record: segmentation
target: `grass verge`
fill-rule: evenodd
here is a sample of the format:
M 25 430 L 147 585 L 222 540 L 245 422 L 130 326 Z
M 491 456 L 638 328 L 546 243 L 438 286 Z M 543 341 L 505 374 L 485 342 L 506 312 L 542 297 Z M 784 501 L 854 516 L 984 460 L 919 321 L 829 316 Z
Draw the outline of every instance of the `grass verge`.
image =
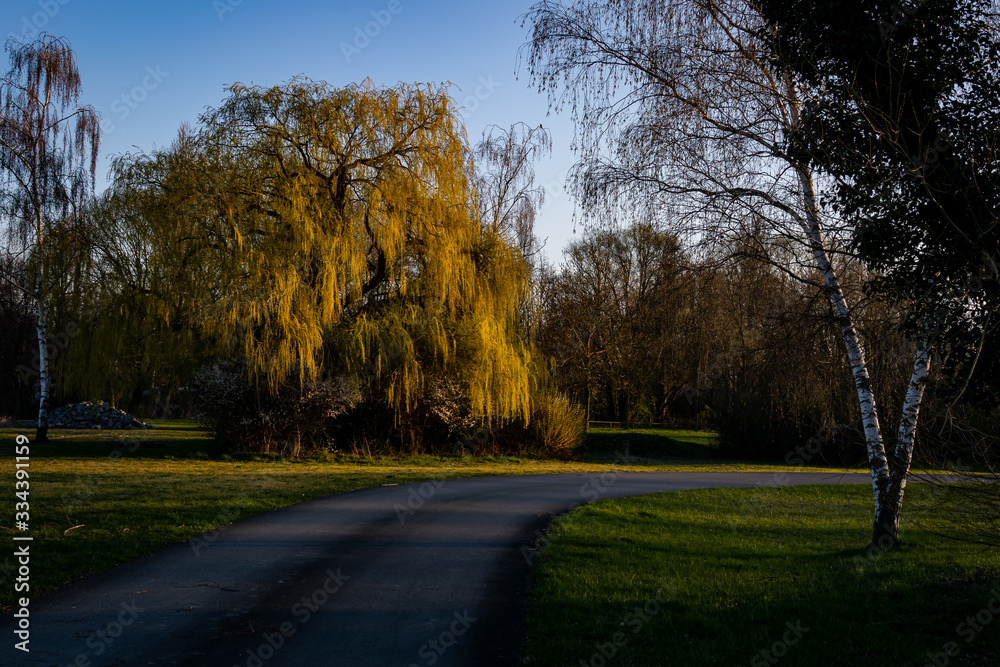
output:
M 607 665 L 848 665 L 1000 665 L 1000 587 L 998 554 L 936 537 L 929 516 L 920 527 L 907 523 L 901 532 L 902 547 L 886 554 L 859 548 L 870 540 L 871 490 L 867 485 L 694 490 L 594 503 L 574 511 L 556 524 L 536 566 L 529 606 L 527 664 L 596 667 Z M 917 507 L 928 488 L 915 484 L 907 488 L 908 504 Z

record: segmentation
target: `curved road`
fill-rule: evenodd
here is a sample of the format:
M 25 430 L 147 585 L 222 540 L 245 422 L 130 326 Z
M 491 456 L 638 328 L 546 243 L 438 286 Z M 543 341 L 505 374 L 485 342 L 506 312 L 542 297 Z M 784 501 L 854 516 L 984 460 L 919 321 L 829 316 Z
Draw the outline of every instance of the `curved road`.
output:
M 324 497 L 246 519 L 82 580 L 30 603 L 30 654 L 10 650 L 13 626 L 9 615 L 0 625 L 7 645 L 3 652 L 19 665 L 99 666 L 110 665 L 172 665 L 226 667 L 392 666 L 515 665 L 520 650 L 530 562 L 542 530 L 554 516 L 592 500 L 704 487 L 867 482 L 870 476 L 817 473 L 650 473 L 594 473 L 458 479 L 372 488 Z

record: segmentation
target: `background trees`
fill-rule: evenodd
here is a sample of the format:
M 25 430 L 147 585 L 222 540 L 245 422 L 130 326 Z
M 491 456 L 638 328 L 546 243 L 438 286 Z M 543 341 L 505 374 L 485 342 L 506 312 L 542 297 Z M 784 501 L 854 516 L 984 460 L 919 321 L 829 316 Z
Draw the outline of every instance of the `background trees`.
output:
M 0 282 L 0 321 L 4 322 L 0 335 L 0 367 L 3 371 L 0 387 L 0 401 L 14 414 L 26 412 L 34 393 L 26 391 L 25 380 L 34 378 L 30 361 L 32 347 L 37 354 L 37 340 L 34 328 L 31 302 L 26 292 L 19 284 L 25 272 L 23 264 L 10 254 L 5 254 L 0 261 L 0 275 L 4 275 Z M 21 369 L 25 372 L 21 375 L 17 369 Z
M 481 224 L 515 250 L 530 276 L 527 289 L 520 296 L 518 323 L 519 334 L 527 341 L 534 336 L 537 319 L 538 297 L 536 283 L 539 255 L 543 244 L 534 234 L 535 215 L 544 202 L 544 188 L 535 185 L 534 161 L 551 153 L 551 135 L 543 126 L 529 127 L 523 123 L 517 123 L 508 128 L 492 127 L 487 130 L 480 141 L 473 147 L 474 181 L 477 212 Z
M 679 387 L 676 369 L 678 347 L 671 338 L 677 331 L 671 320 L 676 317 L 685 285 L 682 275 L 684 257 L 676 238 L 649 225 L 638 225 L 619 231 L 591 232 L 565 250 L 566 259 L 558 272 L 550 272 L 543 279 L 543 317 L 539 338 L 542 349 L 556 358 L 558 378 L 589 407 L 595 392 L 600 392 L 601 400 L 613 420 L 628 424 L 637 404 L 649 399 L 657 404 L 643 406 L 646 418 L 662 418 L 665 386 Z
M 7 252 L 23 262 L 24 272 L 4 275 L 30 296 L 38 348 L 37 371 L 39 404 L 36 441 L 47 440 L 49 398 L 51 393 L 50 338 L 52 298 L 68 288 L 66 282 L 76 277 L 70 268 L 82 244 L 77 225 L 90 188 L 94 183 L 100 129 L 93 108 L 78 105 L 82 85 L 73 52 L 65 41 L 46 34 L 26 45 L 12 39 L 7 44 L 11 67 L 0 82 L 0 215 L 9 244 Z
M 542 294 L 538 348 L 553 358 L 558 385 L 587 407 L 593 420 L 664 422 L 687 428 L 705 426 L 719 430 L 720 445 L 728 457 L 783 460 L 813 437 L 822 439 L 822 448 L 811 455 L 813 461 L 858 464 L 866 459 L 865 437 L 859 422 L 859 409 L 846 355 L 820 279 L 801 280 L 784 271 L 780 245 L 764 247 L 752 236 L 697 251 L 678 247 L 674 235 L 641 224 L 633 228 L 587 232 L 581 241 L 567 247 L 562 264 L 543 273 L 540 288 Z M 901 314 L 890 304 L 869 299 L 855 307 L 854 318 L 865 337 L 877 395 L 900 396 L 909 377 L 912 347 L 894 327 Z M 865 280 L 863 273 L 841 275 L 845 285 L 853 289 Z M 898 418 L 892 403 L 886 411 L 890 419 Z
M 544 203 L 544 189 L 534 185 L 534 161 L 552 152 L 551 135 L 543 126 L 530 127 L 523 123 L 517 123 L 508 128 L 491 127 L 474 147 L 473 156 L 476 166 L 475 184 L 479 218 L 487 226 L 503 237 L 508 244 L 517 248 L 525 259 L 532 259 L 540 249 L 534 233 L 534 222 L 537 211 Z

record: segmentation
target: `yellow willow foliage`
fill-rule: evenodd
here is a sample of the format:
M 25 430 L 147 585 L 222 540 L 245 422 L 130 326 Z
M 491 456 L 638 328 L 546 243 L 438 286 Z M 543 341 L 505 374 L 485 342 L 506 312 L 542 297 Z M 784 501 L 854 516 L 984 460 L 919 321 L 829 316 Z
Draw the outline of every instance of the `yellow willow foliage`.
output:
M 368 83 L 339 88 L 299 78 L 272 88 L 233 85 L 223 105 L 203 115 L 198 133 L 184 129 L 170 150 L 118 162 L 118 187 L 148 200 L 144 214 L 155 231 L 151 255 L 162 305 L 156 316 L 166 321 L 180 317 L 245 360 L 251 376 L 275 391 L 292 373 L 314 378 L 326 357 L 345 358 L 350 369 L 386 381 L 388 399 L 400 409 L 408 408 L 422 390 L 422 364 L 437 363 L 465 381 L 474 410 L 485 415 L 529 414 L 530 355 L 512 325 L 529 277 L 521 256 L 477 220 L 470 151 L 446 88 L 400 86 L 379 89 Z M 335 339 L 344 349 L 325 349 Z

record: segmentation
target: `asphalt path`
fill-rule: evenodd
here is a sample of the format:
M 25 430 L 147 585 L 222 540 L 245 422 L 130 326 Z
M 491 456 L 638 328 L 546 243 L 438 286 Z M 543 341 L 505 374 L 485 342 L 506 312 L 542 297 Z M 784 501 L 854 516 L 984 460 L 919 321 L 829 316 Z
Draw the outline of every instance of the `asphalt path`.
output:
M 864 483 L 870 476 L 817 473 L 753 473 L 617 472 L 457 479 L 371 488 L 328 496 L 245 519 L 79 581 L 30 602 L 30 653 L 13 650 L 13 618 L 3 618 L 4 664 L 94 667 L 109 665 L 172 665 L 224 667 L 334 666 L 484 666 L 516 664 L 524 636 L 524 617 L 531 564 L 544 529 L 554 517 L 593 500 L 696 488 L 802 484 Z M 44 558 L 44 544 L 34 545 L 34 559 Z

